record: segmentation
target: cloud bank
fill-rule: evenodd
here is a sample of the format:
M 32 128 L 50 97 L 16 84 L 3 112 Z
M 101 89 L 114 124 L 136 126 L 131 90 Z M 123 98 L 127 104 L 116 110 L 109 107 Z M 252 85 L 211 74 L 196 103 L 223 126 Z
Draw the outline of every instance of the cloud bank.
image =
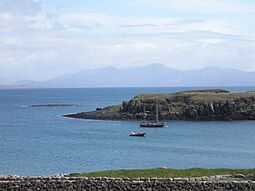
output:
M 120 68 L 155 63 L 161 63 L 173 68 L 185 70 L 190 69 L 195 69 L 212 66 L 218 66 L 251 71 L 255 70 L 255 27 L 252 21 L 255 17 L 253 9 L 255 3 L 251 1 L 208 0 L 204 1 L 192 0 L 169 1 L 163 0 L 155 1 L 131 0 L 120 3 L 111 0 L 103 5 L 101 4 L 102 9 L 98 10 L 99 1 L 95 1 L 95 5 L 91 5 L 88 1 L 83 1 L 79 4 L 72 3 L 72 1 L 66 1 L 60 2 L 56 1 L 14 0 L 0 0 L 0 76 L 20 79 L 25 78 L 36 80 L 43 80 L 67 73 L 76 72 L 85 68 L 92 68 L 108 66 L 115 66 Z M 103 7 L 112 5 L 118 5 L 117 9 L 109 10 Z M 125 6 L 133 7 L 133 11 L 124 9 Z M 156 13 L 147 13 L 152 9 Z M 224 14 L 228 12 L 231 16 Z

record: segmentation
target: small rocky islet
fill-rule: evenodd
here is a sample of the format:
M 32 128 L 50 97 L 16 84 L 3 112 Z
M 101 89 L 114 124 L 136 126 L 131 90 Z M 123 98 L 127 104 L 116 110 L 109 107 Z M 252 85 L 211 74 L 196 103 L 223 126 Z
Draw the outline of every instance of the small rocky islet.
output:
M 208 89 L 206 90 L 194 90 L 184 91 L 166 94 L 141 94 L 127 101 L 123 101 L 122 104 L 110 106 L 103 108 L 98 108 L 94 111 L 75 113 L 77 114 L 70 114 L 64 115 L 65 117 L 85 119 L 114 120 L 142 120 L 144 117 L 144 108 L 145 106 L 146 119 L 151 120 L 155 119 L 155 112 L 156 102 L 157 102 L 160 120 L 202 120 L 206 121 L 219 120 L 255 120 L 255 91 L 251 91 L 242 93 L 232 93 L 223 89 Z
M 81 105 L 75 104 L 34 104 L 29 107 L 70 107 L 79 106 Z

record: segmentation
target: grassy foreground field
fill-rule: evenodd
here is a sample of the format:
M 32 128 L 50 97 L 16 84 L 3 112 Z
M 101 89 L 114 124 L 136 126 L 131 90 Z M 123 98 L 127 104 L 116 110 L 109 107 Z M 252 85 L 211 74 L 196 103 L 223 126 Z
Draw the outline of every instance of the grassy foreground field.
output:
M 187 178 L 192 177 L 211 176 L 215 175 L 234 174 L 255 174 L 255 168 L 253 169 L 204 169 L 200 168 L 184 169 L 170 169 L 158 168 L 156 169 L 147 169 L 125 170 L 111 170 L 95 172 L 85 173 L 73 173 L 69 175 L 72 177 L 109 177 L 116 178 L 114 177 L 125 178 L 137 178 L 141 177 L 148 178 L 154 178 L 152 177 L 162 178 L 189 177 Z

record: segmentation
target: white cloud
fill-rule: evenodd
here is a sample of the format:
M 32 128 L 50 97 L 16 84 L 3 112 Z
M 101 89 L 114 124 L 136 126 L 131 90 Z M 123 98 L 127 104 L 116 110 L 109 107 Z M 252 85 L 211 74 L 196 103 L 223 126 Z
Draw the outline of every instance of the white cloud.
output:
M 127 32 L 130 30 L 137 30 L 139 28 L 141 29 L 139 30 L 146 29 L 162 27 L 166 26 L 165 27 L 176 24 L 178 22 L 183 22 L 182 20 L 180 21 L 165 17 L 156 17 L 158 18 L 148 17 L 145 18 L 141 17 L 122 17 L 118 16 L 118 17 L 105 14 L 101 13 L 74 13 L 70 14 L 63 14 L 59 16 L 59 23 L 66 29 L 74 30 L 79 31 L 100 30 L 105 31 L 105 32 L 110 31 L 115 34 L 114 30 Z
M 5 35 L 9 32 L 15 32 L 17 36 L 26 34 L 26 32 L 30 32 L 32 26 L 33 26 L 34 22 L 36 22 L 40 19 L 40 15 L 41 5 L 38 0 L 0 0 L 0 34 L 5 34 Z
M 28 63 L 32 63 L 36 61 L 38 58 L 38 56 L 34 54 L 31 54 L 29 55 L 24 58 L 24 62 Z
M 157 49 L 157 45 L 153 43 L 143 42 L 141 43 L 135 43 L 134 46 L 135 47 L 139 49 L 150 49 L 154 50 Z
M 64 73 L 77 72 L 85 68 L 92 68 L 106 66 L 110 66 L 122 67 L 143 65 L 151 63 L 163 63 L 173 68 L 182 69 L 190 69 L 201 68 L 209 66 L 218 66 L 234 68 L 245 70 L 254 68 L 255 43 L 251 40 L 245 40 L 237 39 L 232 37 L 228 39 L 223 36 L 216 33 L 208 33 L 204 32 L 202 36 L 199 32 L 187 32 L 187 33 L 143 35 L 123 35 L 95 37 L 43 37 L 15 39 L 26 43 L 12 43 L 8 50 L 5 46 L 5 51 L 1 51 L 0 55 L 1 71 L 12 76 L 16 75 L 24 78 L 28 75 L 32 78 L 37 79 L 41 79 L 53 77 Z M 10 67 L 15 69 L 10 71 Z
M 86 68 L 92 68 L 106 66 L 124 67 L 142 65 L 153 63 L 161 63 L 177 69 L 192 69 L 210 66 L 218 66 L 249 70 L 254 70 L 255 52 L 254 29 L 245 25 L 249 25 L 238 20 L 222 17 L 210 19 L 201 17 L 197 19 L 184 17 L 176 18 L 160 15 L 156 17 L 150 16 L 117 16 L 104 13 L 66 12 L 61 12 L 53 14 L 40 10 L 40 3 L 30 0 L 18 1 L 0 0 L 0 71 L 0 75 L 18 76 L 20 78 L 44 79 L 71 72 L 76 72 Z M 240 13 L 246 9 L 247 3 L 243 3 L 239 10 L 237 7 L 239 0 L 231 4 L 226 0 L 208 0 L 202 1 L 194 0 L 188 1 L 182 0 L 178 1 L 164 0 L 154 1 L 150 0 L 146 1 L 138 0 L 139 3 L 150 6 L 161 7 L 172 10 L 186 11 L 190 12 L 199 10 L 211 12 L 215 11 L 220 12 L 227 8 Z M 15 3 L 14 7 L 9 7 L 11 2 Z M 248 6 L 247 12 L 251 11 Z
M 5 43 L 7 45 L 21 45 L 23 43 L 20 39 L 16 38 L 7 38 L 2 42 Z
M 13 26 L 11 25 L 10 24 L 12 20 L 12 16 L 10 14 L 6 13 L 0 13 L 0 34 L 6 33 L 13 29 Z
M 160 8 L 184 12 L 195 12 L 206 13 L 204 12 L 211 13 L 254 13 L 255 2 L 251 1 L 231 0 L 156 0 L 158 1 L 152 0 L 130 0 L 135 4 L 136 4 L 153 7 L 156 8 Z
M 75 33 L 90 34 L 141 34 L 162 33 L 167 33 L 171 32 L 174 33 L 194 31 L 208 31 L 226 34 L 239 35 L 245 35 L 249 34 L 247 30 L 245 30 L 242 24 L 224 19 L 197 20 L 187 19 L 175 19 L 167 17 L 129 17 L 113 16 L 100 13 L 73 13 L 71 14 L 64 14 L 60 15 L 57 21 L 65 30 Z M 48 26 L 47 24 L 42 26 Z
M 132 34 L 136 33 L 139 34 L 167 33 L 171 32 L 173 33 L 193 31 L 208 31 L 227 34 L 240 35 L 244 35 L 251 34 L 242 23 L 234 22 L 227 19 L 209 19 L 205 20 L 191 19 L 175 19 L 168 17 L 141 17 L 119 16 L 114 16 L 101 13 L 60 13 L 53 16 L 48 13 L 41 13 L 41 12 L 34 16 L 28 15 L 19 16 L 9 13 L 0 13 L 0 32 L 5 33 L 12 31 L 22 31 L 23 33 L 27 32 L 27 34 L 31 33 L 33 29 L 41 31 L 47 31 L 52 33 L 61 31 L 66 34 L 75 35 L 79 33 L 83 35 L 103 35 L 126 34 Z
M 0 3 L 0 13 L 8 13 L 16 15 L 33 15 L 37 13 L 40 9 L 40 5 L 38 1 L 32 0 L 1 0 Z
M 83 29 L 83 28 L 87 29 L 92 28 L 96 28 L 101 26 L 105 26 L 112 25 L 114 21 L 113 20 L 112 18 L 104 14 L 96 13 L 87 13 L 89 14 L 83 13 L 75 13 L 77 14 L 71 13 L 73 14 L 66 14 L 60 15 L 59 20 L 60 23 L 65 27 L 70 28 L 68 27 L 73 28 L 73 27 Z

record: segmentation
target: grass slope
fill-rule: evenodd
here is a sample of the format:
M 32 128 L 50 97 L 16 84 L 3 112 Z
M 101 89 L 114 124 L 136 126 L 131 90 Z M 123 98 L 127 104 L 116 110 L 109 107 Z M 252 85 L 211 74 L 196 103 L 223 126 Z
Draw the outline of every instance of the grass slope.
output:
M 184 169 L 168 169 L 158 168 L 156 169 L 150 169 L 122 170 L 111 170 L 95 172 L 85 173 L 73 173 L 69 175 L 72 177 L 109 177 L 116 178 L 114 177 L 125 178 L 140 178 L 138 177 L 150 178 L 154 177 L 163 178 L 188 177 L 192 177 L 211 176 L 215 175 L 234 174 L 255 174 L 255 169 L 204 169 L 200 168 Z

